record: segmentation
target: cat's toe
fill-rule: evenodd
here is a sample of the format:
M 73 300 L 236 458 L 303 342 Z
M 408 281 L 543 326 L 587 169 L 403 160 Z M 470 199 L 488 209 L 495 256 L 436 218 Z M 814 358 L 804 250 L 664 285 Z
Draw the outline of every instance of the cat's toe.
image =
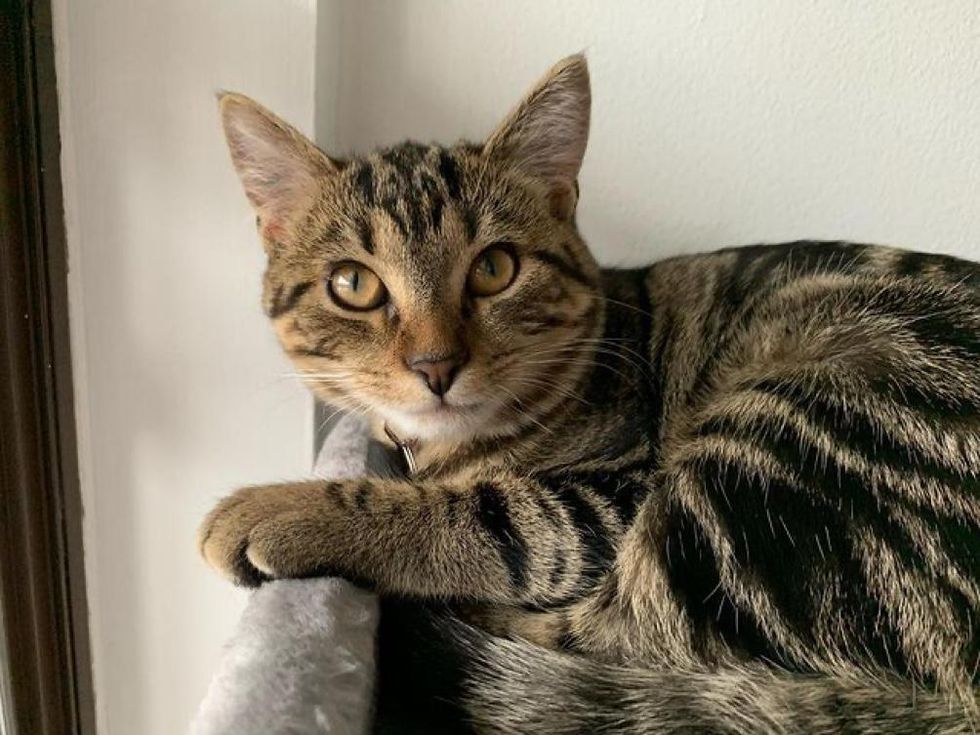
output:
M 270 578 L 296 578 L 314 575 L 321 566 L 326 553 L 324 531 L 313 519 L 303 513 L 294 511 L 281 514 L 263 521 L 253 528 L 245 551 L 249 564 Z
M 200 526 L 198 534 L 198 547 L 201 554 L 210 566 L 237 585 L 256 586 L 270 577 L 249 561 L 247 552 L 249 536 L 253 528 L 263 517 L 264 509 L 256 502 L 259 488 L 246 488 L 220 501 Z
M 330 486 L 318 482 L 246 487 L 222 501 L 206 518 L 200 529 L 198 543 L 202 555 L 210 565 L 237 584 L 255 585 L 267 579 L 310 576 L 317 574 L 330 554 L 328 520 L 334 516 L 326 512 L 324 498 L 330 496 Z

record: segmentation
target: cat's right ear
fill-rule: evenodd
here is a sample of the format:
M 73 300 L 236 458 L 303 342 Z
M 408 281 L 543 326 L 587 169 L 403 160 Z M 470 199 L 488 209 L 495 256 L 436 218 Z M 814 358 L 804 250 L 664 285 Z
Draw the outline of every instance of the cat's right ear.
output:
M 233 162 L 247 196 L 258 216 L 259 229 L 267 244 L 287 239 L 293 229 L 314 204 L 323 180 L 337 172 L 338 166 L 296 129 L 253 100 L 241 94 L 225 92 L 218 95 L 222 124 Z

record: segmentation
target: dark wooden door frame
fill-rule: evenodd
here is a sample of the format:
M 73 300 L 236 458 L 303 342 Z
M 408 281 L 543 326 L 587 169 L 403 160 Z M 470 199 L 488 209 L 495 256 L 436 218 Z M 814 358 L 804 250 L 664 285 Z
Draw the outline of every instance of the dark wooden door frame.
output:
M 11 735 L 95 735 L 95 722 L 83 567 L 80 500 L 68 323 L 67 258 L 59 161 L 60 145 L 50 0 L 0 0 L 0 593 L 13 716 Z

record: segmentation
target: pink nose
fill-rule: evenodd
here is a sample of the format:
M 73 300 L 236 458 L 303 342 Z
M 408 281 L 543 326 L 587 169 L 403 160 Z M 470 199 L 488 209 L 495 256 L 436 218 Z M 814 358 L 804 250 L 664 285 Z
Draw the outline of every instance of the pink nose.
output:
M 461 353 L 446 355 L 422 354 L 413 356 L 406 361 L 408 368 L 421 376 L 430 390 L 437 396 L 443 396 L 450 388 L 460 368 L 466 362 L 466 355 Z

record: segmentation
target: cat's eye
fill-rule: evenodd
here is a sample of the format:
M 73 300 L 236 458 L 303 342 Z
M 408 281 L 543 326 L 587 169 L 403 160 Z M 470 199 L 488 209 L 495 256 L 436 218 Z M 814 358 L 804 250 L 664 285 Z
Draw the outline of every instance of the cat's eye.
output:
M 471 267 L 467 279 L 467 288 L 472 295 L 480 297 L 492 296 L 501 292 L 511 285 L 517 274 L 517 261 L 509 246 L 495 245 L 487 248 L 478 255 Z
M 328 280 L 328 290 L 332 298 L 342 307 L 357 311 L 367 311 L 377 308 L 387 301 L 388 294 L 384 285 L 378 276 L 364 265 L 354 262 L 346 262 L 338 265 L 331 273 Z

